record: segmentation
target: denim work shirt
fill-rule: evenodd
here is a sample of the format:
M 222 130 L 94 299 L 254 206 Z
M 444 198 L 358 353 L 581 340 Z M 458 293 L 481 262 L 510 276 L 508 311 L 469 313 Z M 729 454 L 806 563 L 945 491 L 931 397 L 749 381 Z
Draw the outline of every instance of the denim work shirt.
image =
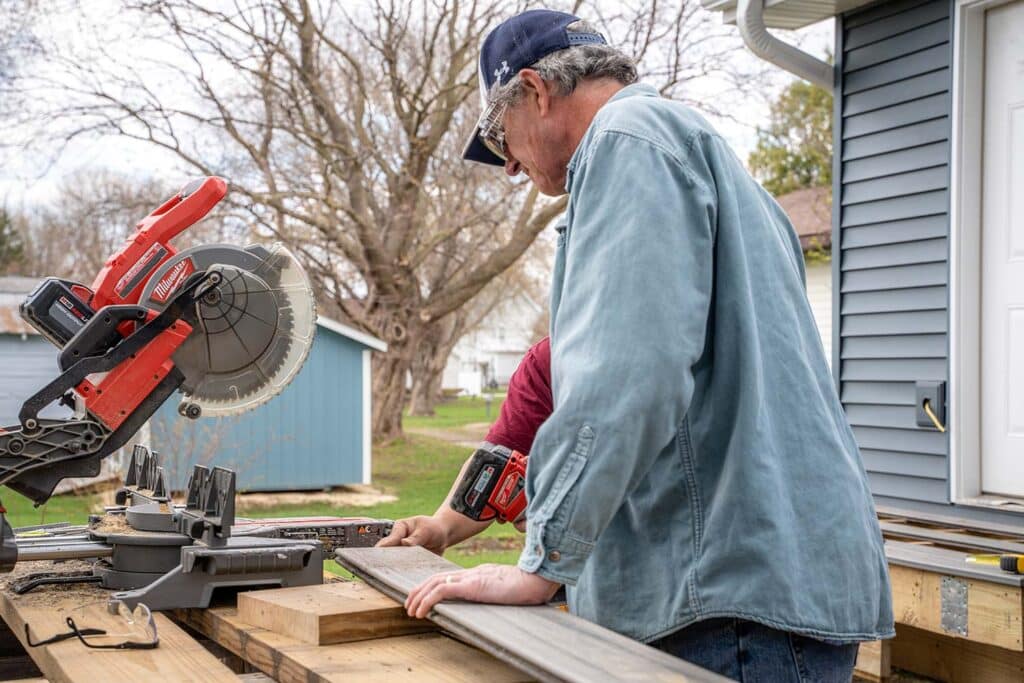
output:
M 570 199 L 555 265 L 551 304 L 553 413 L 537 433 L 527 472 L 528 524 L 520 568 L 568 585 L 572 612 L 638 640 L 651 641 L 705 618 L 734 617 L 813 637 L 848 642 L 894 636 L 890 586 L 881 535 L 860 455 L 834 386 L 805 290 L 802 249 L 787 216 L 704 119 L 684 105 L 660 97 L 654 88 L 637 83 L 618 92 L 597 114 L 568 165 L 567 186 Z

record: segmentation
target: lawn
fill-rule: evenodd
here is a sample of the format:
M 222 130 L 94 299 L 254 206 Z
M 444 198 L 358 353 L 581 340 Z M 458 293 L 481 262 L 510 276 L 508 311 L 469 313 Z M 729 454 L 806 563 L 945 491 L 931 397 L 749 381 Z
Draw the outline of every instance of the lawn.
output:
M 420 428 L 443 429 L 462 426 L 467 424 L 490 423 L 496 419 L 505 398 L 505 393 L 495 393 L 489 409 L 486 401 L 480 397 L 461 397 L 443 402 L 436 407 L 434 416 L 424 417 L 406 415 L 403 420 L 403 427 L 410 428 Z
M 471 453 L 469 448 L 421 435 L 410 435 L 405 438 L 374 447 L 373 485 L 396 496 L 397 500 L 366 507 L 333 507 L 327 504 L 291 505 L 265 509 L 248 515 L 264 517 L 291 516 L 364 516 L 394 519 L 420 514 L 431 514 L 442 501 L 465 459 Z M 54 497 L 38 509 L 22 496 L 4 487 L 0 495 L 13 527 L 64 521 L 82 523 L 100 507 L 99 498 L 93 495 L 63 495 Z M 522 536 L 510 525 L 495 524 L 481 535 L 451 549 L 445 556 L 465 567 L 490 562 L 516 563 L 522 544 Z M 406 425 L 441 429 L 458 427 L 467 424 L 492 421 L 500 407 L 504 395 L 497 395 L 492 405 L 489 419 L 483 399 L 460 399 L 439 406 L 435 418 L 407 418 Z

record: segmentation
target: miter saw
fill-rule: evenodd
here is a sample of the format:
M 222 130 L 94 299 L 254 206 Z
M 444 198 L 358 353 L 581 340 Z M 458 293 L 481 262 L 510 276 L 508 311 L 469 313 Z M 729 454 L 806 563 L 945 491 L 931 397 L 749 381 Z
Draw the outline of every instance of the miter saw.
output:
M 227 185 L 222 178 L 208 177 L 192 182 L 137 224 L 136 230 L 104 266 L 90 287 L 54 277 L 43 280 L 21 305 L 21 316 L 57 347 L 60 375 L 23 403 L 17 426 L 0 429 L 0 482 L 42 505 L 62 478 L 97 476 L 101 460 L 124 445 L 176 389 L 183 395 L 178 412 L 186 418 L 229 415 L 253 409 L 279 393 L 301 369 L 315 334 L 314 295 L 305 273 L 293 255 L 281 244 L 240 247 L 218 244 L 177 251 L 169 242 L 203 217 L 226 195 Z M 229 543 L 233 524 L 234 474 L 224 469 L 194 470 L 186 506 L 173 507 L 164 491 L 126 481 L 125 506 L 109 510 L 107 515 L 122 515 L 134 531 L 177 535 L 170 545 L 190 572 L 200 556 L 199 571 L 244 576 L 252 568 L 287 574 L 296 557 L 316 569 L 296 580 L 320 582 L 320 542 L 314 539 L 296 554 L 279 545 Z M 93 573 L 107 588 L 139 588 L 166 574 L 166 565 L 155 569 L 149 552 L 124 553 L 116 573 L 97 565 Z M 10 571 L 19 558 L 41 559 L 40 549 L 62 533 L 54 526 L 35 530 L 43 537 L 17 537 L 0 505 L 3 535 L 0 547 L 0 571 Z M 94 528 L 73 539 L 80 552 L 61 557 L 101 557 L 108 552 L 91 545 L 108 541 Z M 128 478 L 145 470 L 155 482 L 158 464 L 138 451 Z M 71 419 L 42 419 L 40 411 L 57 402 L 74 410 Z M 132 525 L 131 509 L 149 505 L 160 509 L 157 518 L 133 515 L 143 523 Z M 202 548 L 220 550 L 204 555 Z

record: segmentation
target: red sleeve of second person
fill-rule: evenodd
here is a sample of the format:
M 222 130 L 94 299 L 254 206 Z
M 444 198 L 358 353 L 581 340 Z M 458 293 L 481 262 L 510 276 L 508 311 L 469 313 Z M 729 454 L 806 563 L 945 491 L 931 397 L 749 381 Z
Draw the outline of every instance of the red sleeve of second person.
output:
M 497 420 L 490 429 L 486 437 L 487 441 L 521 452 L 525 455 L 529 453 L 536 434 L 542 423 L 550 416 L 553 406 L 550 378 L 550 339 L 545 337 L 528 351 L 509 381 L 507 395 Z

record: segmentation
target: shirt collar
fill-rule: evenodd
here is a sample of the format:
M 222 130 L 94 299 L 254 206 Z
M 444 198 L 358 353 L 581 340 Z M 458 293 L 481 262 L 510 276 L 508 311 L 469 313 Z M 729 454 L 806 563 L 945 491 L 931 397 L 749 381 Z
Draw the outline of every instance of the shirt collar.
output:
M 609 103 L 635 96 L 650 97 L 660 97 L 659 91 L 654 87 L 648 84 L 637 82 L 624 87 L 614 94 L 603 106 L 607 106 Z M 581 140 L 567 166 L 566 183 L 565 188 L 568 192 L 572 173 L 581 160 L 581 151 L 584 146 Z M 592 120 L 589 130 L 585 134 L 583 140 L 585 140 L 594 124 Z

